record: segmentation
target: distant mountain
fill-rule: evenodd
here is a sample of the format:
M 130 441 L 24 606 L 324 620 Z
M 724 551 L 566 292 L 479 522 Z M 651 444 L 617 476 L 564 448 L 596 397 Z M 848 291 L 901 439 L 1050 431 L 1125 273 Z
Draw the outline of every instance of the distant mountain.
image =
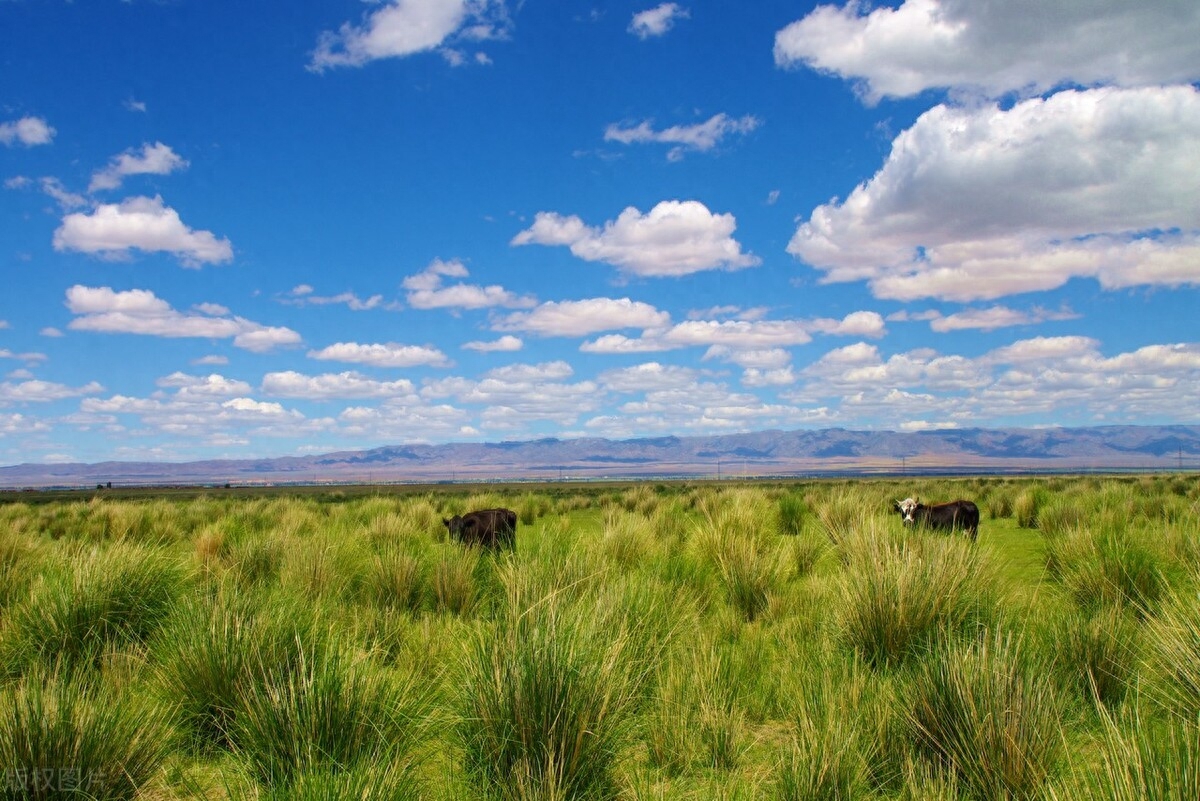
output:
M 0 468 L 0 487 L 91 486 L 97 484 L 236 484 L 622 478 L 660 476 L 724 477 L 856 473 L 1177 469 L 1200 467 L 1200 426 L 1107 426 L 1103 427 L 1032 429 L 953 429 L 909 433 L 836 429 L 783 431 L 775 430 L 717 436 L 665 437 L 618 440 L 592 438 L 390 446 L 301 457 L 183 462 L 107 462 L 92 464 L 22 464 Z

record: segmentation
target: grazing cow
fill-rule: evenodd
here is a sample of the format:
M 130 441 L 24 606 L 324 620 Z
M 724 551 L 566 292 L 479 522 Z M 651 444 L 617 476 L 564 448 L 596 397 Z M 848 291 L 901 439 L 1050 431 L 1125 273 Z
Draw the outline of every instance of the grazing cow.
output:
M 966 500 L 958 500 L 941 504 L 929 505 L 922 504 L 916 498 L 908 498 L 902 501 L 893 501 L 893 510 L 901 514 L 904 525 L 920 525 L 932 528 L 952 531 L 959 528 L 969 535 L 973 541 L 977 539 L 979 519 L 979 510 L 973 502 Z
M 463 516 L 456 515 L 448 520 L 444 518 L 442 522 L 447 528 L 451 538 L 467 545 L 480 545 L 488 548 L 515 547 L 515 535 L 517 524 L 517 514 L 509 509 L 497 508 L 469 512 Z

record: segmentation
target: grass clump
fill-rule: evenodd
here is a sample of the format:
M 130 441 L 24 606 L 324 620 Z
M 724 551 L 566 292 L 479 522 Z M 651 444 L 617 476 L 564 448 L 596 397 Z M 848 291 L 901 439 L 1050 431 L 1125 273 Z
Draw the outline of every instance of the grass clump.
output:
M 913 657 L 925 654 L 937 643 L 988 622 L 993 614 L 989 577 L 978 551 L 962 541 L 947 539 L 918 539 L 897 541 L 876 533 L 857 538 L 847 550 L 850 564 L 840 580 L 841 602 L 840 623 L 843 639 L 873 668 L 895 667 Z
M 4 766 L 7 789 L 4 798 L 37 799 L 78 798 L 131 799 L 158 770 L 175 746 L 171 708 L 130 692 L 118 691 L 99 678 L 68 669 L 45 671 L 40 666 L 0 691 L 0 766 Z
M 959 643 L 942 650 L 917 669 L 906 695 L 909 723 L 919 752 L 931 763 L 953 773 L 972 797 L 980 799 L 1033 799 L 1041 797 L 1057 769 L 1062 751 L 1060 719 L 1065 706 L 1060 689 L 1046 677 L 1052 674 L 1047 666 L 1024 654 L 1016 641 L 997 636 L 975 643 Z
M 615 798 L 617 791 L 616 762 L 632 736 L 635 710 L 643 701 L 658 649 L 652 621 L 664 615 L 650 600 L 631 604 L 610 593 L 553 591 L 543 595 L 544 578 L 515 566 L 504 575 L 508 599 L 495 628 L 477 635 L 466 652 L 459 701 L 460 719 L 456 732 L 463 751 L 467 776 L 479 791 L 500 798 Z
M 350 652 L 332 642 L 326 648 L 300 648 L 299 661 L 293 670 L 281 672 L 265 661 L 254 666 L 255 678 L 242 692 L 230 729 L 233 748 L 259 783 L 275 791 L 292 791 L 314 775 L 334 774 L 386 765 L 407 774 L 416 766 L 417 748 L 428 728 L 432 706 L 429 694 L 420 690 L 414 677 L 401 677 L 367 659 L 355 659 Z
M 853 663 L 836 667 L 813 660 L 804 672 L 808 679 L 801 685 L 793 718 L 793 732 L 790 744 L 783 756 L 777 777 L 776 796 L 783 801 L 837 801 L 861 798 L 869 794 L 870 780 L 869 764 L 878 745 L 871 741 L 872 732 L 863 724 L 863 710 L 871 705 L 866 696 L 866 678 Z
M 12 676 L 37 663 L 73 666 L 97 664 L 106 651 L 145 643 L 168 615 L 185 582 L 185 572 L 181 565 L 152 550 L 120 545 L 90 555 L 74 570 L 66 569 L 48 573 L 25 602 L 13 605 L 4 640 L 0 645 L 0 669 Z
M 1101 801 L 1191 801 L 1200 797 L 1200 723 L 1175 720 L 1162 723 L 1146 720 L 1135 712 L 1120 724 L 1106 715 L 1099 766 L 1079 770 L 1079 786 L 1070 797 Z

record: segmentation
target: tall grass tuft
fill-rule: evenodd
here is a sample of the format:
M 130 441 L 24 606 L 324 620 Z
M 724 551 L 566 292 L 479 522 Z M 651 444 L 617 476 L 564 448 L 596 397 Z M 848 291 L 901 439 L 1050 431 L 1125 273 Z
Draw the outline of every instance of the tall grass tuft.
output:
M 743 492 L 726 493 L 726 503 L 711 503 L 693 541 L 702 554 L 714 564 L 724 585 L 731 605 L 748 621 L 753 621 L 767 609 L 772 594 L 778 589 L 783 577 L 783 565 L 775 526 L 770 518 L 773 510 L 763 502 L 762 495 Z
M 222 593 L 210 598 L 192 598 L 184 602 L 151 647 L 156 681 L 164 697 L 179 705 L 181 724 L 191 736 L 193 748 L 198 751 L 228 746 L 229 728 L 246 682 L 253 653 L 261 653 L 263 642 L 255 633 L 257 604 L 235 594 Z
M 779 533 L 788 536 L 798 536 L 803 532 L 806 520 L 809 515 L 809 511 L 802 495 L 795 492 L 789 492 L 780 498 L 778 504 L 778 527 Z
M 823 530 L 833 547 L 841 552 L 844 545 L 859 532 L 871 528 L 873 513 L 874 499 L 868 497 L 865 492 L 846 489 L 837 492 L 815 506 L 815 514 Z
M 909 720 L 918 749 L 933 763 L 952 771 L 973 797 L 981 799 L 1033 799 L 1041 797 L 1057 769 L 1063 749 L 1060 721 L 1064 705 L 1061 690 L 1046 677 L 1052 675 L 1048 666 L 1021 651 L 1017 642 L 999 635 L 976 643 L 959 643 L 940 651 L 918 668 L 906 694 Z
M 865 698 L 866 679 L 853 664 L 837 669 L 814 660 L 804 670 L 809 679 L 802 684 L 795 712 L 791 742 L 783 757 L 777 779 L 777 797 L 784 801 L 839 801 L 860 798 L 868 794 L 869 779 L 868 766 L 875 744 L 871 742 L 861 717 L 863 707 L 868 704 Z
M 13 676 L 38 661 L 48 664 L 59 662 L 68 666 L 96 665 L 107 649 L 145 643 L 167 616 L 184 584 L 185 572 L 182 566 L 157 552 L 138 547 L 117 545 L 87 556 L 78 569 L 48 575 L 27 601 L 13 605 L 4 640 L 0 642 L 0 670 Z
M 374 556 L 364 582 L 367 597 L 380 608 L 392 610 L 403 610 L 416 615 L 427 607 L 432 594 L 429 584 L 429 570 L 423 559 L 417 554 L 392 546 Z
M 1072 797 L 1100 801 L 1193 801 L 1200 797 L 1200 723 L 1175 720 L 1159 723 L 1134 713 L 1122 725 L 1105 715 L 1104 720 L 1104 736 L 1098 768 L 1090 765 L 1081 771 L 1081 786 Z
M 1146 692 L 1167 712 L 1189 723 L 1200 719 L 1200 609 L 1194 595 L 1179 593 L 1171 596 L 1159 615 L 1149 621 L 1145 631 L 1147 658 L 1144 671 Z
M 840 581 L 840 626 L 844 640 L 873 668 L 893 667 L 928 651 L 934 644 L 989 623 L 995 613 L 991 580 L 978 551 L 960 540 L 927 538 L 896 541 L 878 532 L 857 537 L 846 550 L 850 564 Z
M 1045 504 L 1049 493 L 1042 487 L 1037 485 L 1024 488 L 1018 495 L 1014 503 L 1014 511 L 1019 528 L 1039 528 L 1039 513 Z
M 1068 670 L 1068 677 L 1081 697 L 1111 708 L 1118 706 L 1124 699 L 1128 690 L 1136 680 L 1139 658 L 1139 629 L 1119 607 L 1110 606 L 1089 617 L 1070 616 L 1060 631 L 1058 638 L 1061 662 Z
M 0 761 L 8 788 L 2 797 L 19 799 L 92 798 L 130 800 L 159 769 L 175 746 L 169 705 L 156 704 L 137 694 L 117 691 L 98 678 L 63 669 L 48 672 L 39 666 L 0 690 Z
M 1093 612 L 1111 604 L 1130 608 L 1141 619 L 1153 614 L 1169 588 L 1163 560 L 1155 546 L 1125 528 L 1099 528 L 1076 528 L 1046 538 L 1047 565 L 1051 574 L 1061 581 L 1067 591 L 1081 609 Z
M 540 595 L 545 580 L 531 571 L 513 567 L 504 574 L 509 599 L 494 630 L 479 632 L 465 656 L 459 701 L 461 715 L 456 731 L 463 751 L 467 776 L 481 792 L 500 798 L 615 798 L 617 790 L 616 764 L 633 731 L 635 709 L 643 702 L 645 689 L 652 674 L 658 639 L 645 620 L 665 615 L 651 600 L 634 603 L 610 593 L 556 591 Z
M 434 564 L 431 579 L 432 589 L 436 610 L 466 617 L 473 612 L 480 600 L 480 594 L 476 579 L 476 575 L 480 560 L 479 550 L 472 548 L 455 547 L 443 553 L 443 558 Z
M 357 659 L 347 650 L 331 642 L 325 648 L 301 648 L 295 669 L 281 674 L 268 662 L 253 666 L 258 675 L 242 692 L 230 729 L 234 750 L 249 766 L 257 781 L 277 791 L 292 788 L 310 772 L 335 772 L 386 765 L 408 773 L 416 767 L 417 747 L 426 733 L 432 707 L 430 694 L 420 689 L 414 677 L 400 677 L 366 659 Z

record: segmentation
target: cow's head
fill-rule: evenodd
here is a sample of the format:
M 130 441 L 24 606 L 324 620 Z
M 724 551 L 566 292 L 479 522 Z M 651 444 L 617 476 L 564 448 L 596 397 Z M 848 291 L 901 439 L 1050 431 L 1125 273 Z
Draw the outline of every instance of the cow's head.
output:
M 903 524 L 913 524 L 915 521 L 915 513 L 919 504 L 918 499 L 910 497 L 900 501 L 894 501 L 893 506 L 894 510 L 901 514 Z
M 442 518 L 442 522 L 447 528 L 450 539 L 457 541 L 461 541 L 464 524 L 464 520 L 460 515 L 455 515 L 449 519 Z

